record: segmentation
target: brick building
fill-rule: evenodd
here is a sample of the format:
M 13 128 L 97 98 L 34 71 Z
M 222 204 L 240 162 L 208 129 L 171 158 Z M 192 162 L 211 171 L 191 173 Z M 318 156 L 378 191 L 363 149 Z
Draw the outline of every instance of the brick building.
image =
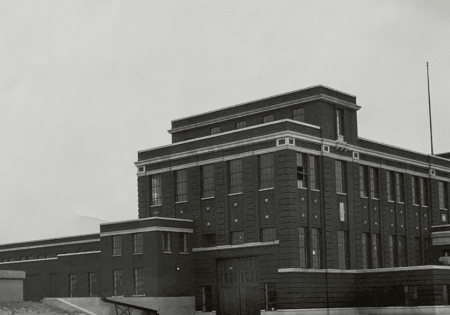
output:
M 26 270 L 25 299 L 34 299 L 50 296 L 195 296 L 196 312 L 216 311 L 220 314 L 259 314 L 261 310 L 274 310 L 324 308 L 447 305 L 449 300 L 450 268 L 443 264 L 445 252 L 450 252 L 450 229 L 448 214 L 450 167 L 449 154 L 426 155 L 358 137 L 356 97 L 324 86 L 316 86 L 172 121 L 172 144 L 138 152 L 137 171 L 139 220 L 100 225 L 100 234 L 0 246 L 0 269 Z M 33 276 L 47 284 L 44 289 L 35 289 Z

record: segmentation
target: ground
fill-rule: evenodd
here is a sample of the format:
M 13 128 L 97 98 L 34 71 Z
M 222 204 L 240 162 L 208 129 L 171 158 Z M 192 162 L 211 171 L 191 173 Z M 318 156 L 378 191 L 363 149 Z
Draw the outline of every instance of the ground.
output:
M 0 302 L 0 315 L 66 315 L 70 314 L 75 315 L 74 313 L 69 313 L 51 306 L 45 305 L 41 302 Z M 80 315 L 83 313 L 75 313 Z

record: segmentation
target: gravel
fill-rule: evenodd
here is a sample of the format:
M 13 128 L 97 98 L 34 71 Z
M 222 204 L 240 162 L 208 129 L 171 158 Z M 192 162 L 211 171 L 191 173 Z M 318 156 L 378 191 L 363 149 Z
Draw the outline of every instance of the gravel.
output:
M 45 305 L 41 302 L 0 302 L 0 315 L 66 315 L 70 314 L 75 315 L 80 315 L 84 313 L 70 313 L 48 305 Z

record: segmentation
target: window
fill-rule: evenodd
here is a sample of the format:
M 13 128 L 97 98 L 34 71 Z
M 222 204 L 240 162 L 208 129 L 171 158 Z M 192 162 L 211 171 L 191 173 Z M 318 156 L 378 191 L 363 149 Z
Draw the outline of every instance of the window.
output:
M 339 230 L 338 231 L 338 247 L 339 269 L 348 269 L 349 267 L 349 262 L 348 243 L 348 235 L 347 231 Z
M 307 161 L 307 155 L 302 153 L 297 153 L 296 157 L 297 163 L 297 187 L 300 188 L 307 188 Z
M 220 127 L 214 127 L 210 129 L 210 134 L 212 135 L 220 133 Z
M 447 210 L 448 208 L 448 191 L 447 182 L 445 182 L 439 181 L 438 184 L 439 202 L 439 208 Z
M 276 290 L 276 283 L 271 282 L 269 283 L 264 283 L 265 299 L 265 310 L 268 311 L 272 310 L 276 310 L 277 295 Z
M 120 236 L 113 236 L 112 240 L 113 242 L 112 247 L 113 245 L 112 252 L 113 256 L 121 256 L 122 254 L 122 236 L 118 235 Z
M 404 174 L 399 173 L 395 173 L 396 183 L 396 198 L 397 202 L 403 203 L 405 202 L 404 183 Z
M 231 245 L 243 244 L 244 242 L 244 232 L 242 231 L 237 231 L 235 232 L 231 232 L 230 235 L 231 241 Z
M 212 287 L 210 286 L 203 286 L 202 289 L 202 311 L 205 312 L 211 312 L 212 310 Z
M 423 238 L 423 244 L 424 260 L 424 264 L 428 264 L 428 251 L 430 247 L 430 238 Z
M 370 167 L 369 170 L 370 184 L 370 188 L 371 198 L 374 199 L 378 199 L 379 197 L 379 182 L 378 169 L 377 169 Z
M 305 121 L 304 112 L 304 108 L 293 109 L 293 120 L 300 121 L 298 122 L 303 122 Z
M 428 180 L 424 178 L 420 178 L 420 194 L 421 202 L 422 206 L 428 206 Z
M 97 297 L 98 295 L 97 281 L 97 277 L 96 273 L 95 273 L 92 272 L 88 273 L 88 279 L 89 293 L 89 297 Z
M 368 197 L 368 186 L 367 166 L 360 165 L 359 167 L 360 179 L 360 196 L 363 197 Z
M 346 176 L 346 166 L 345 162 L 337 160 L 335 162 L 336 182 L 336 189 L 338 193 L 345 193 L 347 192 L 346 185 L 347 181 Z
M 123 287 L 122 270 L 113 270 L 113 295 L 116 296 L 123 295 Z
M 420 188 L 419 179 L 419 178 L 415 176 L 412 176 L 412 200 L 414 205 L 419 205 L 420 199 L 420 191 L 419 186 Z
M 271 227 L 272 228 L 262 228 L 261 231 L 261 240 L 264 242 L 268 241 L 272 241 L 276 240 L 276 232 L 275 228 Z
M 380 268 L 382 267 L 381 260 L 381 243 L 380 234 L 372 234 L 372 268 Z
M 308 268 L 307 259 L 307 254 L 308 250 L 307 243 L 307 237 L 306 232 L 307 234 L 307 229 L 304 227 L 299 227 L 299 267 L 302 268 Z
M 245 128 L 246 126 L 246 121 L 239 121 L 241 122 L 237 122 L 235 128 L 236 126 L 236 130 L 237 129 Z
M 144 272 L 143 268 L 134 268 L 134 295 L 145 295 L 144 280 Z
M 186 253 L 188 252 L 187 241 L 187 233 L 179 233 L 179 252 L 182 253 Z
M 450 290 L 449 285 L 443 285 L 443 289 L 442 293 L 443 292 L 442 296 L 443 300 L 443 305 L 449 305 L 449 294 Z
M 162 241 L 163 252 L 171 252 L 171 242 L 170 238 L 171 234 L 170 232 L 163 232 L 163 236 Z
M 212 247 L 216 246 L 216 235 L 214 234 L 204 234 L 202 238 L 203 238 L 203 247 Z
M 317 269 L 321 268 L 320 267 L 320 230 L 317 228 L 312 228 L 311 231 L 311 246 L 312 268 Z
M 336 115 L 337 121 L 337 132 L 338 136 L 344 136 L 344 113 L 343 109 L 337 109 Z
M 187 170 L 185 169 L 183 170 L 179 170 L 175 172 L 175 194 L 176 192 L 175 200 L 176 202 L 180 202 L 187 201 Z
M 403 267 L 407 265 L 406 256 L 406 237 L 404 236 L 398 236 L 398 258 L 399 256 L 398 263 L 399 267 Z
M 274 172 L 273 157 L 273 153 L 267 153 L 269 154 L 264 154 L 259 156 L 259 189 L 273 188 L 274 184 Z
M 202 198 L 205 198 L 214 197 L 214 164 L 209 164 L 211 165 L 206 165 L 201 167 L 202 191 Z
M 345 214 L 345 206 L 344 202 L 339 202 L 339 214 L 340 220 L 341 222 L 345 222 L 346 215 Z
M 242 160 L 240 159 L 236 159 L 238 160 L 233 160 L 228 162 L 229 166 L 229 192 L 230 194 L 237 193 L 241 193 L 243 189 L 242 182 Z
M 77 274 L 69 274 L 69 293 L 70 297 L 74 297 L 76 293 L 77 281 Z
M 310 181 L 310 188 L 313 190 L 319 190 L 320 188 L 319 166 L 319 157 L 310 155 L 309 157 Z
M 394 180 L 395 182 L 394 172 L 390 171 L 386 171 L 387 190 L 387 200 L 390 201 L 394 201 L 395 199 L 395 187 Z
M 389 240 L 388 238 L 389 244 L 389 267 L 396 267 L 398 264 L 398 257 L 397 252 L 398 254 L 397 247 L 397 237 L 394 235 L 389 235 Z
M 370 267 L 370 241 L 369 234 L 367 233 L 362 233 L 362 268 L 365 269 L 369 269 Z
M 423 264 L 422 261 L 422 250 L 421 241 L 420 237 L 415 237 L 414 240 L 414 245 L 415 261 L 415 265 L 418 266 Z
M 274 120 L 274 116 L 272 115 L 265 115 L 267 116 L 263 116 L 263 123 L 272 122 Z
M 150 183 L 151 181 L 151 206 L 157 206 L 162 204 L 162 188 L 161 173 L 156 175 L 149 176 L 151 177 Z
M 143 234 L 141 233 L 137 233 L 133 234 L 133 253 L 135 254 L 139 254 L 143 253 Z

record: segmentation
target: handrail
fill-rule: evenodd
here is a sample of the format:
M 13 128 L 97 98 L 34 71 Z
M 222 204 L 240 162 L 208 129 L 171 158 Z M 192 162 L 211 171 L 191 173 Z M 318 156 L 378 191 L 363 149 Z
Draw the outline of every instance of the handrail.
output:
M 114 299 L 109 299 L 106 297 L 102 297 L 101 300 L 106 303 L 116 304 L 119 305 L 128 307 L 147 312 L 150 315 L 159 315 L 159 314 L 156 310 L 146 307 L 136 305 L 125 302 L 113 300 Z

